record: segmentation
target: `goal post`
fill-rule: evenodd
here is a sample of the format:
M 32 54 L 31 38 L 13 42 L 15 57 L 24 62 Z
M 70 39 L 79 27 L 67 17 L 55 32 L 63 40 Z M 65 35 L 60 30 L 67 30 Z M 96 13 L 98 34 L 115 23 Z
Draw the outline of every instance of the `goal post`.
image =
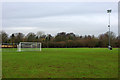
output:
M 41 51 L 41 43 L 39 42 L 20 42 L 17 46 L 17 48 L 19 52 L 24 51 Z

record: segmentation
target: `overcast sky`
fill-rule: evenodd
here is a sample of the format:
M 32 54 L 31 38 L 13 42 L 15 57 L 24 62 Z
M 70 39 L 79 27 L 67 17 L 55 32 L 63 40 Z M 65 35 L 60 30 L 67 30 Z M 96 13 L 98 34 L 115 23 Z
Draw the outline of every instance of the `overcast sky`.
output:
M 9 34 L 13 33 L 20 32 L 27 34 L 27 33 L 32 32 L 36 33 L 38 31 L 43 31 L 47 34 L 50 34 L 55 35 L 59 32 L 73 32 L 78 35 L 93 35 L 97 36 L 100 34 L 104 33 L 109 30 L 108 29 L 107 24 L 108 26 L 108 18 L 107 9 L 112 9 L 111 18 L 111 31 L 115 32 L 116 35 L 118 35 L 118 3 L 116 2 L 8 2 L 10 3 L 4 2 L 2 6 L 2 27 L 4 31 L 5 31 Z

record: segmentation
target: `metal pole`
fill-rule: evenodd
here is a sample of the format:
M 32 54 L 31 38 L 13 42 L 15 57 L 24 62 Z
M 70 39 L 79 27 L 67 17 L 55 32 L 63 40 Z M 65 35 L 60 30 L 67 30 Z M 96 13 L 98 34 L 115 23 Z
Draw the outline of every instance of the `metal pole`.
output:
M 109 14 L 109 47 L 110 45 L 110 12 Z
M 112 10 L 107 10 L 107 12 L 109 16 L 109 21 L 108 25 L 109 29 L 109 43 L 108 47 L 111 51 L 112 49 L 112 47 L 110 45 L 110 14 Z

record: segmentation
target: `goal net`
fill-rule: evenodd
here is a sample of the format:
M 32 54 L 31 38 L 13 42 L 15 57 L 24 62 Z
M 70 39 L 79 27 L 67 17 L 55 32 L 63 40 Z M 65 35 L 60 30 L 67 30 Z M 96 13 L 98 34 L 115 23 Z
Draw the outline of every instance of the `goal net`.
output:
M 24 51 L 41 51 L 41 43 L 37 42 L 20 42 L 18 46 L 17 45 L 18 49 L 19 52 Z

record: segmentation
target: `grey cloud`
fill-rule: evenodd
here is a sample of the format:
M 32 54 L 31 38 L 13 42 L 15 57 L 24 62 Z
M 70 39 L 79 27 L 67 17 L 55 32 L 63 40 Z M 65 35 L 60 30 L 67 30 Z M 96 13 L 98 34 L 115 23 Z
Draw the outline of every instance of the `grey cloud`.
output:
M 14 18 L 32 18 L 45 17 L 52 16 L 67 15 L 74 15 L 89 14 L 102 13 L 106 12 L 106 9 L 111 8 L 115 8 L 113 9 L 114 11 L 112 12 L 117 12 L 117 4 L 115 3 L 110 3 L 112 2 L 106 3 L 94 3 L 96 2 L 92 3 L 27 3 L 23 2 L 25 3 L 4 3 L 3 6 L 3 19 Z
M 112 29 L 115 33 L 117 29 L 117 22 L 116 24 L 117 14 L 117 3 L 106 3 L 108 2 L 100 3 L 93 2 L 89 3 L 68 3 L 70 2 L 64 3 L 37 3 L 31 2 L 33 3 L 3 3 L 3 12 L 2 10 L 3 16 L 3 29 L 7 30 L 9 33 L 13 32 L 17 31 L 15 32 L 22 31 L 20 32 L 28 33 L 28 29 L 30 31 L 36 32 L 37 30 L 44 31 L 46 32 L 44 33 L 50 33 L 55 35 L 57 32 L 61 31 L 74 32 L 77 34 L 83 34 L 81 35 L 88 34 L 92 34 L 97 35 L 99 34 L 107 31 L 107 23 L 108 17 L 106 11 L 106 10 L 110 8 L 113 10 L 111 16 L 114 17 L 111 23 L 115 29 L 112 28 Z M 12 28 L 14 28 L 16 29 L 11 30 Z M 31 28 L 32 26 L 34 29 Z M 77 16 L 79 17 L 74 17 Z M 19 27 L 17 28 L 14 27 Z M 22 30 L 25 29 L 24 31 Z M 28 28 L 29 26 L 30 28 Z M 20 29 L 21 28 L 23 29 Z

